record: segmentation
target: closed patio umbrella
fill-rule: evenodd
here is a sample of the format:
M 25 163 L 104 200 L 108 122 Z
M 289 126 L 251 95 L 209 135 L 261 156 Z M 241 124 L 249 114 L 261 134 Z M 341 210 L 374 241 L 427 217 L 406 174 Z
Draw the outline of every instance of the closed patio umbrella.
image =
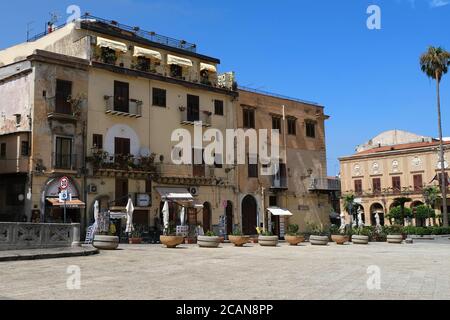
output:
M 166 201 L 163 208 L 162 213 L 163 213 L 163 217 L 164 231 L 167 232 L 168 232 L 169 226 L 169 203 Z
M 94 225 L 96 226 L 98 225 L 99 213 L 99 203 L 97 199 L 94 204 Z
M 131 198 L 130 198 L 126 207 L 127 214 L 127 218 L 126 233 L 131 233 L 134 231 L 133 220 L 133 214 L 135 209 L 132 201 Z
M 185 209 L 183 206 L 180 211 L 180 216 L 181 226 L 184 226 L 185 224 Z

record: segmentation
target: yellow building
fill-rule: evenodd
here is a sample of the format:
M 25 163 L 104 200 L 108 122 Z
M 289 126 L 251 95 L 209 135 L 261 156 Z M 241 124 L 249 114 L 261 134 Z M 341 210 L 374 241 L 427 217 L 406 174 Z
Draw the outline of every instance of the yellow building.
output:
M 425 203 L 423 192 L 424 187 L 433 185 L 439 186 L 440 177 L 439 142 L 431 137 L 420 136 L 412 133 L 396 130 L 391 130 L 383 133 L 357 148 L 357 152 L 353 155 L 340 158 L 341 170 L 341 181 L 343 194 L 354 194 L 364 213 L 363 215 L 366 225 L 376 225 L 375 214 L 379 213 L 382 224 L 390 224 L 385 216 L 394 205 L 394 198 L 405 197 L 413 199 L 406 205 L 412 208 Z M 445 142 L 445 154 L 447 160 L 450 153 L 450 142 Z M 442 204 L 437 202 L 436 207 L 437 215 L 442 212 Z M 444 165 L 447 173 L 446 179 L 448 182 L 448 173 L 450 169 L 446 160 Z M 424 225 L 427 221 L 414 221 L 416 225 Z M 341 212 L 345 212 L 343 206 Z

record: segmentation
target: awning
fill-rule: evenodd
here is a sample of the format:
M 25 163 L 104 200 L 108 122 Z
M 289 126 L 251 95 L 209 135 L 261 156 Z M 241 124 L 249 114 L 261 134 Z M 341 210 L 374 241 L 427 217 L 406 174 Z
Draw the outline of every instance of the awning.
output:
M 84 209 L 86 206 L 86 204 L 80 200 L 76 199 L 75 199 L 71 201 L 66 201 L 66 208 L 73 209 Z M 64 202 L 60 202 L 58 198 L 48 198 L 46 199 L 53 207 L 62 208 L 64 207 Z
M 271 207 L 267 209 L 272 215 L 277 216 L 291 216 L 293 215 L 289 210 L 276 207 Z
M 144 48 L 136 46 L 134 48 L 134 57 L 144 57 L 153 59 L 162 60 L 162 56 L 160 52 Z
M 204 63 L 200 63 L 200 71 L 206 70 L 210 72 L 217 73 L 217 68 L 213 65 Z
M 167 57 L 167 64 L 172 65 L 178 65 L 184 67 L 192 67 L 193 65 L 192 61 L 191 60 L 175 56 L 169 54 Z
M 114 219 L 116 220 L 121 219 L 125 219 L 127 218 L 127 214 L 122 212 L 110 212 L 110 219 Z
M 128 51 L 128 48 L 126 44 L 121 42 L 116 41 L 100 37 L 97 37 L 97 46 L 100 47 L 104 47 L 108 48 L 125 53 Z
M 185 188 L 156 188 L 161 197 L 162 201 L 172 200 L 173 201 L 192 201 L 195 199 L 194 198 L 190 192 Z

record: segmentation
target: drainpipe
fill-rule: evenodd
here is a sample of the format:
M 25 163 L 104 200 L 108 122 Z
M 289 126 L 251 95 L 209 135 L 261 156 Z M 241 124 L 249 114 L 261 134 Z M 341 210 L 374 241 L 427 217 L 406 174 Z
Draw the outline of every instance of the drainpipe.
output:
M 87 120 L 83 122 L 82 136 L 83 142 L 82 163 L 83 187 L 82 185 L 83 191 L 83 195 L 85 203 L 84 213 L 82 217 L 81 218 L 81 228 L 80 232 L 82 237 L 86 236 L 85 235 L 85 231 L 87 227 L 88 215 L 88 204 L 87 171 L 86 163 L 87 151 Z

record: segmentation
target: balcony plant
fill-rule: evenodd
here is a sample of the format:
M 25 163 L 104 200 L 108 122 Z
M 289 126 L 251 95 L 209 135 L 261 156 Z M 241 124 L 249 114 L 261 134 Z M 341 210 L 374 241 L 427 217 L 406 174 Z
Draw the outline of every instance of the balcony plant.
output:
M 262 230 L 259 228 L 257 228 L 258 235 L 258 244 L 259 242 L 260 246 L 269 247 L 275 247 L 278 245 L 279 241 L 279 240 L 278 236 L 274 236 L 272 232 L 264 230 Z
M 292 224 L 288 226 L 286 235 L 285 236 L 285 240 L 292 246 L 296 246 L 301 243 L 305 241 L 305 237 L 299 232 L 299 226 L 296 224 Z
M 218 248 L 221 242 L 221 240 L 214 232 L 210 231 L 208 231 L 204 236 L 200 236 L 200 234 L 197 238 L 197 242 L 200 248 Z
M 115 65 L 117 60 L 117 54 L 115 50 L 108 48 L 105 47 L 101 48 L 101 55 L 100 57 L 103 63 Z
M 335 225 L 332 225 L 330 228 L 331 240 L 337 244 L 338 245 L 343 245 L 349 241 L 349 237 L 344 230 Z
M 183 236 L 179 236 L 176 234 L 176 230 L 174 225 L 170 223 L 168 230 L 165 231 L 165 234 L 160 236 L 160 242 L 168 248 L 172 249 L 184 243 L 184 238 Z
M 323 226 L 312 223 L 307 223 L 307 232 L 310 236 L 309 237 L 309 242 L 313 245 L 319 245 L 324 246 L 328 245 L 329 241 L 329 234 L 328 232 L 324 230 Z
M 233 234 L 228 236 L 231 243 L 232 243 L 237 247 L 242 247 L 246 244 L 250 242 L 250 236 L 245 236 L 240 229 L 235 229 L 237 230 L 234 230 Z

